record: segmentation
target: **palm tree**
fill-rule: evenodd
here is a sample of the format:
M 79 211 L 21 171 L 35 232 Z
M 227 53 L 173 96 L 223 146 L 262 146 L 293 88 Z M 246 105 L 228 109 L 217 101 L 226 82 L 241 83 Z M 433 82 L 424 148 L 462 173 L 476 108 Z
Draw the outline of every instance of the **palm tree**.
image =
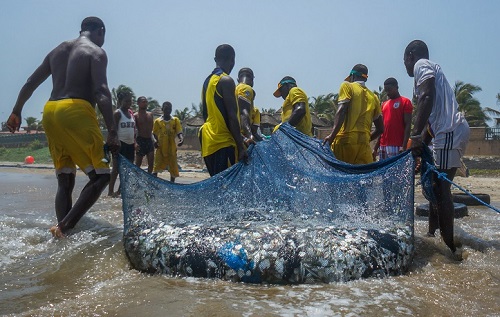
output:
M 465 83 L 461 81 L 456 81 L 453 89 L 455 94 L 456 99 L 458 104 L 458 108 L 464 115 L 468 123 L 472 127 L 487 127 L 487 121 L 491 119 L 488 115 L 486 109 L 482 109 L 479 101 L 473 95 L 473 94 L 482 90 L 480 87 L 469 83 Z
M 186 107 L 182 110 L 175 110 L 174 115 L 176 117 L 182 122 L 183 122 L 187 119 L 191 117 L 189 108 L 187 107 Z
M 147 111 L 152 111 L 157 108 L 161 108 L 159 102 L 155 99 L 151 98 L 153 97 L 148 97 L 147 100 L 148 100 L 148 104 Z
M 34 117 L 27 117 L 25 119 L 27 126 L 27 130 L 28 134 L 31 130 L 36 130 L 37 128 L 37 123 L 38 119 Z
M 272 116 L 277 112 L 277 110 L 272 108 L 267 109 L 263 108 L 261 112 L 262 113 L 266 113 Z
M 192 103 L 191 108 L 190 114 L 191 113 L 193 117 L 198 117 L 196 116 L 202 117 L 203 115 L 203 104 L 200 102 L 197 107 L 194 103 Z
M 309 103 L 310 111 L 314 113 L 319 117 L 329 122 L 333 122 L 334 117 L 338 109 L 338 94 L 334 93 L 330 93 L 326 95 L 320 95 L 317 97 L 310 97 Z
M 373 91 L 376 96 L 377 94 L 377 98 L 378 97 L 381 104 L 385 101 L 386 101 L 390 98 L 387 95 L 386 91 L 384 90 L 382 86 L 379 86 L 378 89 L 378 91 Z
M 44 131 L 43 124 L 43 119 L 39 121 L 38 121 L 36 129 L 38 131 Z

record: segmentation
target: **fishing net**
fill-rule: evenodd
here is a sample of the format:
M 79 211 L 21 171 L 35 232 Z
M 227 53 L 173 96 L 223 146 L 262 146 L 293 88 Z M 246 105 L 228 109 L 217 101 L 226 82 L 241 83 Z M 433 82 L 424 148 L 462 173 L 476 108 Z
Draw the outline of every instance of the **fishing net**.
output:
M 119 163 L 124 219 L 124 245 L 126 253 L 133 267 L 144 272 L 161 273 L 176 276 L 214 277 L 228 280 L 258 283 L 305 283 L 343 281 L 372 276 L 384 276 L 403 273 L 409 267 L 413 253 L 414 159 L 408 151 L 396 157 L 367 165 L 350 165 L 337 160 L 329 148 L 322 145 L 322 141 L 306 136 L 287 124 L 283 124 L 271 138 L 249 148 L 249 164 L 240 163 L 208 179 L 192 184 L 176 184 L 151 176 L 122 158 Z

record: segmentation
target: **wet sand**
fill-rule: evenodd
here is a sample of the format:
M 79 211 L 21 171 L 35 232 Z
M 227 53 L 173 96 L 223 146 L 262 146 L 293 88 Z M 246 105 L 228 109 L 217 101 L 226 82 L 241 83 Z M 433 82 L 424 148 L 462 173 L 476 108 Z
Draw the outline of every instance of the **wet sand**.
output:
M 457 236 L 466 242 L 464 262 L 451 261 L 441 238 L 426 238 L 427 222 L 425 217 L 415 217 L 415 256 L 409 272 L 405 275 L 380 279 L 368 279 L 342 283 L 289 286 L 265 285 L 249 285 L 216 280 L 176 278 L 143 274 L 131 269 L 123 251 L 122 236 L 121 199 L 103 196 L 81 220 L 69 238 L 60 240 L 52 239 L 48 230 L 54 222 L 53 204 L 56 182 L 53 168 L 47 166 L 16 164 L 8 163 L 0 166 L 2 200 L 0 204 L 0 286 L 0 315 L 23 316 L 138 316 L 337 316 L 500 316 L 500 266 L 500 249 L 499 214 L 482 206 L 469 208 L 469 216 L 455 221 Z M 455 182 L 474 193 L 489 194 L 493 205 L 500 208 L 500 178 L 472 177 L 466 178 L 456 177 Z M 208 174 L 200 171 L 180 172 L 179 182 L 190 183 L 206 179 Z M 87 180 L 82 172 L 78 172 L 75 193 L 79 192 Z M 415 203 L 425 202 L 417 185 Z M 161 173 L 160 177 L 168 179 L 168 173 Z

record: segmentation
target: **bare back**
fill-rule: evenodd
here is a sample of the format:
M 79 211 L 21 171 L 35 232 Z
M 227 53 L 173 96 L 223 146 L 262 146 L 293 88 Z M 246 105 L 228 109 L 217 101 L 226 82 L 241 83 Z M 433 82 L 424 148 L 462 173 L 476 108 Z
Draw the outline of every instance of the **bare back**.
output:
M 107 80 L 105 75 L 107 62 L 106 52 L 86 37 L 81 36 L 74 40 L 64 42 L 57 47 L 47 56 L 51 71 L 53 84 L 53 89 L 51 95 L 50 100 L 58 100 L 68 98 L 75 98 L 87 100 L 93 105 L 96 103 L 96 99 L 100 89 L 103 85 L 107 88 Z M 99 65 L 95 67 L 96 61 Z

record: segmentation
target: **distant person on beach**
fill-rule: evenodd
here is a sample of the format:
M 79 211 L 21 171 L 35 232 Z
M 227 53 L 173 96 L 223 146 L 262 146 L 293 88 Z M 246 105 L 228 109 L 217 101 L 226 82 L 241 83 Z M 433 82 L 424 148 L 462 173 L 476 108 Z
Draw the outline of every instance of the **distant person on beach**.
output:
M 202 92 L 202 103 L 203 115 L 205 122 L 200 129 L 201 153 L 207 167 L 209 174 L 213 176 L 223 171 L 238 161 L 246 161 L 248 156 L 240 130 L 239 114 L 238 107 L 235 95 L 235 84 L 233 79 L 229 75 L 235 64 L 235 51 L 229 44 L 222 44 L 216 48 L 215 55 L 216 68 L 212 72 L 206 79 L 203 85 Z
M 312 123 L 310 113 L 309 111 L 308 98 L 306 94 L 302 89 L 298 87 L 294 78 L 289 76 L 286 76 L 280 80 L 277 88 L 273 94 L 277 98 L 281 97 L 285 100 L 282 105 L 281 119 L 282 123 L 287 122 L 298 130 L 307 135 L 312 137 Z M 274 130 L 275 131 L 279 128 L 279 124 Z
M 342 161 L 352 164 L 366 164 L 374 162 L 370 145 L 370 141 L 379 137 L 384 131 L 384 127 L 379 99 L 371 90 L 366 87 L 366 83 L 368 76 L 368 70 L 366 66 L 361 64 L 356 64 L 352 69 L 349 75 L 341 85 L 339 91 L 339 107 L 334 119 L 334 125 L 331 134 L 325 138 L 323 144 L 327 143 L 331 145 L 332 150 L 336 158 Z M 371 133 L 372 121 L 375 125 L 375 130 Z
M 432 149 L 435 163 L 439 172 L 446 174 L 448 179 L 453 180 L 457 169 L 461 167 L 461 160 L 467 145 L 470 133 L 468 124 L 462 113 L 458 110 L 458 106 L 453 89 L 448 82 L 440 66 L 429 60 L 429 53 L 427 45 L 422 40 L 414 40 L 407 45 L 404 54 L 404 64 L 409 76 L 414 78 L 414 92 L 417 99 L 417 109 L 416 120 L 410 137 L 412 153 L 416 156 L 421 155 L 424 144 L 428 144 L 432 139 Z M 455 258 L 460 260 L 462 256 L 461 251 L 456 248 L 453 235 L 454 215 L 454 206 L 451 193 L 451 184 L 433 174 L 433 189 L 437 203 L 430 203 L 428 236 L 434 236 L 436 229 L 440 229 L 440 233 L 445 243 L 451 250 Z
M 411 129 L 411 123 L 413 108 L 412 102 L 407 98 L 400 95 L 397 79 L 391 77 L 385 80 L 384 85 L 384 89 L 389 99 L 382 104 L 382 114 L 384 125 L 384 131 L 378 139 L 373 151 L 373 155 L 374 159 L 378 155 L 380 159 L 386 159 L 397 155 L 406 149 Z
M 147 158 L 148 168 L 148 173 L 152 173 L 154 161 L 154 141 L 152 135 L 153 124 L 154 120 L 153 116 L 151 112 L 147 111 L 148 104 L 147 97 L 142 96 L 137 99 L 138 111 L 134 115 L 135 120 L 136 124 L 136 142 L 137 146 L 135 160 L 135 164 L 140 167 L 141 167 L 144 156 L 148 157 Z
M 155 119 L 153 126 L 153 132 L 154 136 L 157 141 L 155 144 L 156 149 L 155 154 L 153 171 L 153 175 L 156 176 L 168 167 L 168 170 L 170 174 L 170 181 L 174 182 L 176 177 L 179 177 L 179 172 L 177 160 L 177 146 L 181 146 L 183 143 L 183 136 L 181 122 L 177 117 L 171 116 L 172 108 L 172 104 L 167 101 L 162 104 L 163 115 L 159 118 Z
M 121 144 L 119 153 L 126 159 L 133 163 L 134 162 L 135 146 L 135 119 L 130 109 L 132 104 L 132 94 L 127 91 L 121 91 L 117 93 L 118 104 L 119 108 L 114 113 L 115 130 L 116 130 Z M 111 179 L 108 188 L 108 196 L 117 197 L 120 195 L 120 189 L 116 192 L 114 192 L 114 186 L 118 176 L 118 155 L 113 155 L 113 165 L 111 175 Z
M 255 110 L 256 110 L 254 106 L 255 92 L 253 89 L 254 79 L 254 74 L 251 68 L 242 68 L 238 73 L 238 84 L 236 87 L 236 96 L 240 114 L 240 121 L 241 129 L 245 144 L 248 145 L 257 141 L 261 141 L 262 139 L 258 134 L 254 124 Z M 260 125 L 260 116 L 258 121 Z
M 108 132 L 106 143 L 112 153 L 118 153 L 120 144 L 115 127 L 110 93 L 107 82 L 106 70 L 107 66 L 107 55 L 101 47 L 105 39 L 105 27 L 103 21 L 96 17 L 87 17 L 82 21 L 80 34 L 78 38 L 61 43 L 46 56 L 42 63 L 27 80 L 26 84 L 22 87 L 15 105 L 6 125 L 12 133 L 18 131 L 21 123 L 21 114 L 23 106 L 32 94 L 48 77 L 52 76 L 53 89 L 43 112 L 43 123 L 58 181 L 58 188 L 55 199 L 55 207 L 58 223 L 49 230 L 56 237 L 63 237 L 95 203 L 109 182 L 110 178 L 109 164 L 105 158 L 104 143 L 94 108 L 96 103 L 103 116 Z M 76 165 L 86 173 L 89 180 L 74 205 L 72 203 L 72 194 L 75 184 Z
M 253 135 L 255 141 L 262 141 L 264 138 L 260 130 L 261 117 L 260 110 L 254 105 L 250 118 L 252 135 Z

